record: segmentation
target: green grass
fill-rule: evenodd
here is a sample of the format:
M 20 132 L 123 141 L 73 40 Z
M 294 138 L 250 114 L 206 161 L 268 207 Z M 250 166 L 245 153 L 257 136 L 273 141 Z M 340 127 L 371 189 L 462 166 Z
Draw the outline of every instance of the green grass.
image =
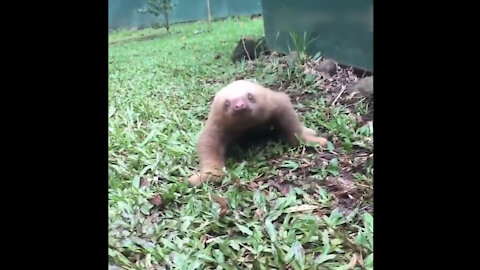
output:
M 118 31 L 109 35 L 109 155 L 109 262 L 127 269 L 180 269 L 299 269 L 347 269 L 354 256 L 362 256 L 364 268 L 373 269 L 373 222 L 371 214 L 362 210 L 362 202 L 350 212 L 340 211 L 337 196 L 326 189 L 327 177 L 341 175 L 343 166 L 353 150 L 371 148 L 372 130 L 367 126 L 358 127 L 344 107 L 328 108 L 312 82 L 296 72 L 278 71 L 278 63 L 258 60 L 255 67 L 244 63 L 232 64 L 230 58 L 237 41 L 246 35 L 257 36 L 264 34 L 262 20 L 241 19 L 212 22 L 211 32 L 207 32 L 207 24 L 202 22 L 172 25 L 170 35 L 163 35 L 166 29 L 146 29 L 138 31 Z M 317 152 L 299 147 L 291 148 L 280 142 L 269 142 L 263 147 L 256 146 L 243 153 L 242 159 L 228 159 L 228 175 L 221 186 L 207 185 L 197 188 L 190 188 L 186 180 L 198 165 L 195 144 L 209 110 L 210 101 L 216 91 L 231 81 L 244 78 L 254 79 L 266 85 L 273 85 L 282 79 L 291 80 L 293 88 L 315 93 L 318 97 L 298 106 L 306 111 L 301 117 L 308 125 L 330 133 L 334 138 L 335 145 L 331 144 L 328 153 L 336 156 L 323 165 L 314 165 L 311 160 L 320 160 Z M 355 174 L 355 184 L 371 189 L 373 176 L 371 164 Z M 313 185 L 295 185 L 296 180 L 301 183 L 304 172 L 312 176 Z M 139 41 L 134 39 L 159 33 L 159 38 Z M 271 180 L 280 177 L 287 182 L 276 186 Z M 362 112 L 368 111 L 368 107 L 362 103 Z M 364 269 L 358 264 L 353 269 Z M 293 184 L 289 190 L 285 183 Z M 365 199 L 366 206 L 372 202 Z

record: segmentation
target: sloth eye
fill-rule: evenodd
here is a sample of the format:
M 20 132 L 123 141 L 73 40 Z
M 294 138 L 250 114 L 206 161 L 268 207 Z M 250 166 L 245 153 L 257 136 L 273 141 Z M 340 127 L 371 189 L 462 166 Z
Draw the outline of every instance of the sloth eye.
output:
M 227 100 L 226 100 L 224 105 L 226 106 L 224 107 L 228 107 L 230 104 L 231 103 Z
M 247 96 L 250 101 L 253 101 L 254 99 L 253 95 L 250 93 L 249 92 Z

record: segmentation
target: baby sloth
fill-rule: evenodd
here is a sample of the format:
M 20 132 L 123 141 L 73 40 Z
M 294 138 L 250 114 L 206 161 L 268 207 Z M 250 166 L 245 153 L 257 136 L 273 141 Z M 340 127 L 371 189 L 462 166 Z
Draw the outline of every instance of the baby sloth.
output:
M 188 180 L 192 186 L 196 186 L 207 180 L 218 180 L 224 173 L 225 158 L 227 147 L 242 136 L 249 133 L 267 129 L 272 125 L 282 133 L 288 143 L 295 146 L 299 143 L 297 136 L 307 143 L 316 143 L 323 147 L 327 145 L 327 139 L 318 136 L 314 130 L 306 127 L 299 121 L 290 99 L 287 94 L 271 90 L 251 81 L 239 80 L 231 83 L 223 88 L 215 95 L 206 124 L 198 139 L 197 148 L 200 164 L 200 173 L 194 173 Z

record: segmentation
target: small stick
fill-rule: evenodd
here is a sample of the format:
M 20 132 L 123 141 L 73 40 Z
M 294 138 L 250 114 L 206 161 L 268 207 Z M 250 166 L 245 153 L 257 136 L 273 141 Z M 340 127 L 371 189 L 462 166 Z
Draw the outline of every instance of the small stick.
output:
M 245 46 L 244 39 L 242 39 L 242 41 L 243 47 L 246 53 L 249 60 L 252 60 L 250 57 L 248 52 Z
M 346 87 L 342 85 L 342 88 L 340 92 L 334 100 L 331 105 L 332 106 L 333 106 L 345 90 L 346 88 Z

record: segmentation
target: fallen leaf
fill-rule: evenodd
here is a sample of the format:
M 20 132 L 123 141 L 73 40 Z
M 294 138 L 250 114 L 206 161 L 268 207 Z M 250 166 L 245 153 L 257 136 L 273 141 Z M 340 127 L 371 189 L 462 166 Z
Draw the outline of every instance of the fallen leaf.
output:
M 258 184 L 255 182 L 250 182 L 249 184 L 249 188 L 254 189 L 258 187 Z
M 354 254 L 351 259 L 348 265 L 347 264 L 347 269 L 354 269 L 355 266 L 357 261 L 357 254 Z
M 364 267 L 364 263 L 363 258 L 361 252 L 357 260 L 357 261 L 362 267 Z
M 155 195 L 150 198 L 150 202 L 155 206 L 159 206 L 162 205 L 163 201 L 161 196 L 159 195 Z
M 148 188 L 150 185 L 151 181 L 147 179 L 142 177 L 141 179 L 140 177 L 140 188 Z
M 285 196 L 289 194 L 290 190 L 289 186 L 285 185 L 279 185 L 279 187 L 278 187 L 281 194 Z
M 259 218 L 260 219 L 262 219 L 264 213 L 261 209 L 257 209 L 255 212 L 255 216 Z
M 289 194 L 290 189 L 288 185 L 282 185 L 273 180 L 269 180 L 268 183 L 271 187 L 272 186 L 276 187 L 279 192 L 283 195 L 285 196 Z
M 287 213 L 296 212 L 312 210 L 319 208 L 319 206 L 313 205 L 309 205 L 305 204 L 303 205 L 290 207 L 285 210 Z
M 227 201 L 226 199 L 219 196 L 212 196 L 213 200 L 220 204 L 220 210 L 219 214 L 220 216 L 224 215 L 227 211 Z
M 356 119 L 358 123 L 358 124 L 362 124 L 364 122 L 362 117 L 358 112 L 356 115 Z

